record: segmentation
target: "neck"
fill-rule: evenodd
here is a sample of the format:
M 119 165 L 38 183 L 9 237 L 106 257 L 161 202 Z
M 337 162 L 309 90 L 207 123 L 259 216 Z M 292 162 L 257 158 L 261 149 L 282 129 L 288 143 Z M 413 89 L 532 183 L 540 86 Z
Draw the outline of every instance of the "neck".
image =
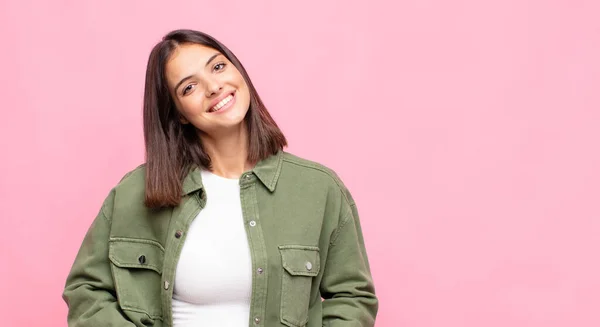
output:
M 233 179 L 238 179 L 246 171 L 252 169 L 253 165 L 248 162 L 248 131 L 245 123 L 241 123 L 239 128 L 221 133 L 209 135 L 203 132 L 200 136 L 204 149 L 210 157 L 212 166 L 211 172 L 222 177 Z

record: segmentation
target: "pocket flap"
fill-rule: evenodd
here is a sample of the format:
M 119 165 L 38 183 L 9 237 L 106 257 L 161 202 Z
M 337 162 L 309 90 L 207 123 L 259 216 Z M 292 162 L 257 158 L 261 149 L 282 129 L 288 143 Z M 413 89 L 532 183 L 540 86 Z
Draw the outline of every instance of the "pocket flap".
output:
M 120 238 L 112 238 L 109 242 L 109 258 L 114 265 L 123 268 L 127 268 L 150 269 L 155 271 L 161 275 L 162 271 L 164 254 L 164 249 L 160 243 L 151 240 Z
M 282 265 L 289 274 L 299 276 L 317 276 L 320 269 L 320 263 L 319 248 L 311 246 L 289 245 L 278 246 L 282 257 Z

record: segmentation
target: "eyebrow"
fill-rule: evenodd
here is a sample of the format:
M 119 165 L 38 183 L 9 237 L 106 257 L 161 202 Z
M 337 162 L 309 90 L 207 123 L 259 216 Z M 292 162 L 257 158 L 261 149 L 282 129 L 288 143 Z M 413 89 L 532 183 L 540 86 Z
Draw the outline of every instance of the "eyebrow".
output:
M 178 82 L 174 88 L 174 92 L 176 93 L 177 89 L 186 81 L 192 78 L 195 75 L 190 75 L 183 78 L 183 79 Z M 217 56 L 221 55 L 221 53 L 215 53 L 215 54 L 211 56 L 208 60 L 205 65 L 205 67 L 209 65 Z

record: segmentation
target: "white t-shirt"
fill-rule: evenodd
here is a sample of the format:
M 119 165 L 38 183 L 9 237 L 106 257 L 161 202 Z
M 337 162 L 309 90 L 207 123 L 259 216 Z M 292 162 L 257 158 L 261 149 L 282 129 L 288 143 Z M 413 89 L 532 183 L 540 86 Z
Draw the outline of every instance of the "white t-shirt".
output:
M 252 281 L 252 266 L 249 246 L 244 225 L 241 205 L 239 180 L 224 178 L 205 170 L 201 172 L 207 199 L 206 205 L 191 224 L 176 269 L 173 299 L 172 303 L 174 327 L 240 327 L 249 325 L 249 317 Z

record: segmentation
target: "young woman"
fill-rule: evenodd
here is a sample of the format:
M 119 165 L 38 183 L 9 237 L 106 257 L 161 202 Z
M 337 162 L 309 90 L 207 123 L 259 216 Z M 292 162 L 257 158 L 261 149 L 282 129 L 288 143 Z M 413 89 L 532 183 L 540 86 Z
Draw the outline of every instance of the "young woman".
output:
M 210 326 L 332 326 L 373 326 L 378 307 L 355 203 L 346 187 L 333 171 L 317 163 L 305 160 L 283 151 L 286 139 L 267 111 L 242 64 L 229 49 L 209 35 L 191 30 L 177 30 L 168 34 L 152 50 L 147 67 L 144 100 L 144 124 L 146 163 L 125 175 L 109 194 L 85 237 L 67 280 L 63 296 L 69 308 L 68 326 L 171 326 L 175 327 Z

